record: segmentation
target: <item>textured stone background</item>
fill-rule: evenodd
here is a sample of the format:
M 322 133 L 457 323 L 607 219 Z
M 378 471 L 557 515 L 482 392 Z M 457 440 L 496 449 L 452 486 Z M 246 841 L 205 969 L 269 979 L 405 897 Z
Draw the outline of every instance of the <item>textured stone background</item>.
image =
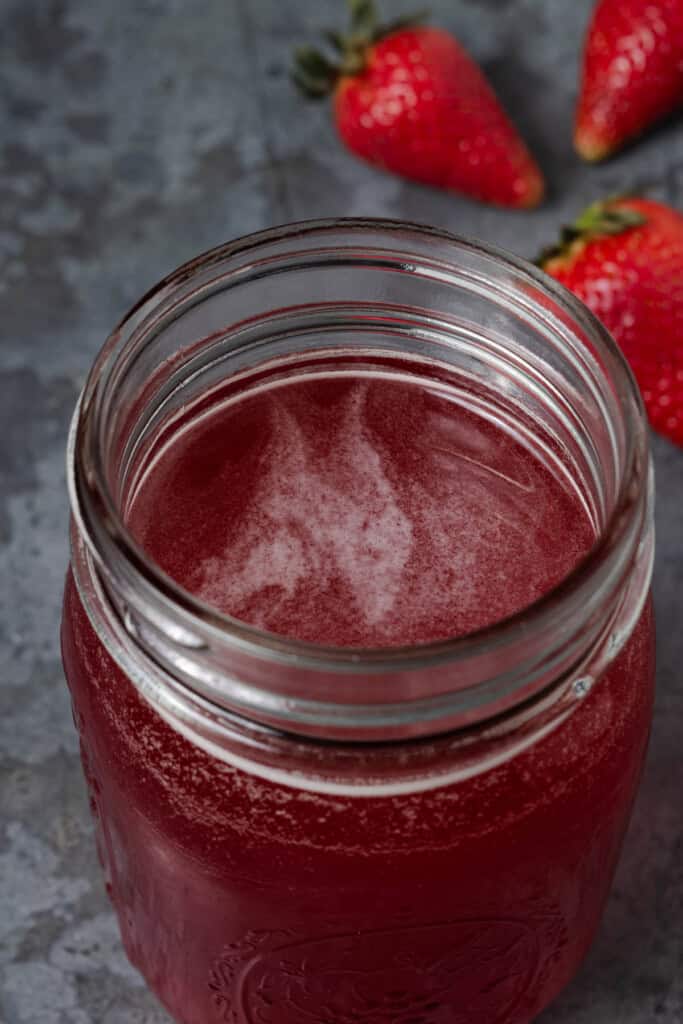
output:
M 499 212 L 389 178 L 354 161 L 337 144 L 325 107 L 305 109 L 288 84 L 286 68 L 292 44 L 339 17 L 338 0 L 0 0 L 0 772 L 0 1024 L 161 1024 L 167 1019 L 121 952 L 99 876 L 58 648 L 60 590 L 67 556 L 63 453 L 69 415 L 89 364 L 109 329 L 132 301 L 177 263 L 232 236 L 286 220 L 337 214 L 403 216 L 482 236 L 528 255 L 583 203 L 604 193 L 639 187 L 655 197 L 683 205 L 683 122 L 670 124 L 615 161 L 596 170 L 578 164 L 569 142 L 578 49 L 591 0 L 431 0 L 436 20 L 453 29 L 484 65 L 542 161 L 553 188 L 543 210 L 527 214 Z M 544 1019 L 544 1024 L 680 1024 L 683 1020 L 683 631 L 680 626 L 683 606 L 683 453 L 657 440 L 659 553 L 655 587 L 659 619 L 659 696 L 648 768 L 603 930 L 581 975 Z M 385 0 L 384 8 L 405 11 L 405 4 Z

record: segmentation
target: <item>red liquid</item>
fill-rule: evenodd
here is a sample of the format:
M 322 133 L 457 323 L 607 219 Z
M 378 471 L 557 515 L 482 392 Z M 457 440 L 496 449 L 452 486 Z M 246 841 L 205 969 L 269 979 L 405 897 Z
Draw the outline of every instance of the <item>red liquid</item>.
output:
M 127 951 L 180 1023 L 195 1024 L 521 1024 L 532 1019 L 573 974 L 593 935 L 608 889 L 645 751 L 652 701 L 652 624 L 649 607 L 626 647 L 577 711 L 556 731 L 501 766 L 449 787 L 372 799 L 304 792 L 252 776 L 207 755 L 158 718 L 108 656 L 86 618 L 71 578 L 67 584 L 63 643 L 103 858 Z M 423 387 L 368 380 L 298 384 L 269 391 L 209 416 L 169 446 L 140 484 L 130 515 L 132 529 L 167 572 L 226 611 L 258 625 L 311 641 L 353 645 L 419 642 L 471 630 L 520 609 L 560 579 L 591 544 L 592 530 L 577 498 L 524 448 L 490 425 Z
M 518 611 L 561 580 L 589 548 L 595 537 L 577 496 L 564 488 L 544 466 L 504 432 L 435 391 L 415 383 L 340 378 L 285 384 L 217 411 L 177 439 L 161 455 L 139 487 L 128 525 L 165 572 L 218 608 L 262 628 L 314 643 L 361 646 L 400 645 L 425 642 L 469 632 Z

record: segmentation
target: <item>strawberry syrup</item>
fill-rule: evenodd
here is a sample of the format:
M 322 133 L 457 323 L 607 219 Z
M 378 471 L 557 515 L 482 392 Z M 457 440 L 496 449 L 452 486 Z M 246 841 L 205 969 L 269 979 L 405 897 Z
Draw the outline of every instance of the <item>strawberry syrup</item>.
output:
M 652 623 L 649 605 L 620 655 L 574 714 L 524 753 L 465 781 L 424 791 L 369 798 L 286 787 L 208 755 L 159 718 L 108 654 L 86 616 L 71 575 L 66 586 L 63 649 L 107 883 L 129 956 L 180 1024 L 527 1024 L 575 973 L 599 922 L 636 787 L 647 741 L 652 695 Z M 189 418 L 140 474 L 126 514 L 131 531 L 166 572 L 214 607 L 261 628 L 312 643 L 359 646 L 418 644 L 470 632 L 519 611 L 561 580 L 589 549 L 595 533 L 578 495 L 528 448 L 435 385 L 360 373 L 276 382 Z M 357 749 L 359 776 L 372 752 Z

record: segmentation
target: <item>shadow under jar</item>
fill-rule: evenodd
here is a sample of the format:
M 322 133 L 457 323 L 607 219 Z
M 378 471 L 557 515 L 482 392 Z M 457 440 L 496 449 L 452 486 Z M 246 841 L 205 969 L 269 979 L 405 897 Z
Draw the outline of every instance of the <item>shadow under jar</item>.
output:
M 616 346 L 589 312 L 545 276 L 503 253 L 431 229 L 395 222 L 345 220 L 287 226 L 234 242 L 186 265 L 148 294 L 111 336 L 93 367 L 74 419 L 68 455 L 72 510 L 72 560 L 65 591 L 63 653 L 105 875 L 128 955 L 178 1022 L 199 1024 L 523 1024 L 533 1019 L 575 973 L 599 922 L 638 782 L 648 737 L 653 691 L 653 621 L 648 595 L 653 547 L 648 439 L 639 396 Z

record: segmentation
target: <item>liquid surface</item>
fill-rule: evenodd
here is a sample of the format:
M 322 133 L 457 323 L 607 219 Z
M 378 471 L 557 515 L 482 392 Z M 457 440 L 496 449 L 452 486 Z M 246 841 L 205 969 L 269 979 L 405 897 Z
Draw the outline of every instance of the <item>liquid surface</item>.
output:
M 370 646 L 414 644 L 467 633 L 519 611 L 557 583 L 576 565 L 595 537 L 579 499 L 521 444 L 435 387 L 382 376 L 304 378 L 278 385 L 214 410 L 183 429 L 148 468 L 129 512 L 129 526 L 148 552 L 170 576 L 210 604 L 246 622 L 294 638 L 324 644 Z

